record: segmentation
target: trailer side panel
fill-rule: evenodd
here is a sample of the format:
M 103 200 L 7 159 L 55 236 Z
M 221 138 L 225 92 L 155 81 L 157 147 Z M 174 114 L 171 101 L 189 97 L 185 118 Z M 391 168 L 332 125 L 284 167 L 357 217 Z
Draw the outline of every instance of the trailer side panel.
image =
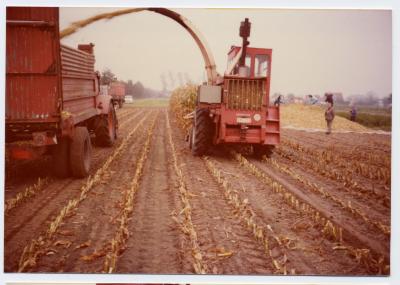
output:
M 97 114 L 96 103 L 96 97 L 99 91 L 98 83 L 94 69 L 95 59 L 93 55 L 85 51 L 75 49 L 62 45 L 61 48 L 62 70 L 63 110 L 70 113 L 73 116 L 75 125 Z
M 61 95 L 60 60 L 59 51 L 58 8 L 41 8 L 7 7 L 6 47 L 6 124 L 25 124 L 37 123 L 41 126 L 45 126 L 48 123 L 56 123 L 60 121 Z

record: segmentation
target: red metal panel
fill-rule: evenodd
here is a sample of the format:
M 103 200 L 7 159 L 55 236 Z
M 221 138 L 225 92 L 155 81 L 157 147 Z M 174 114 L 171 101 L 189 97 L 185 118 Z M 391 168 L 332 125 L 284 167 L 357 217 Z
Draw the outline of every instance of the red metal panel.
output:
M 94 65 L 95 61 L 94 56 L 85 52 L 62 45 L 61 48 L 62 72 L 63 78 L 68 77 L 86 79 L 93 80 L 94 74 Z
M 58 15 L 58 8 L 42 8 L 8 7 L 7 12 L 6 51 L 6 123 L 12 123 L 19 122 L 23 123 L 32 122 L 44 123 L 49 122 L 57 122 L 59 119 L 59 104 L 61 96 L 59 71 L 60 69 L 59 46 Z
M 48 7 L 34 7 L 36 8 L 30 7 L 7 7 L 7 17 L 6 15 L 7 20 L 14 20 L 37 21 L 52 21 L 58 24 L 58 8 Z
M 63 110 L 72 114 L 74 123 L 76 124 L 97 114 L 96 101 L 96 97 L 98 92 L 96 76 L 94 70 L 95 57 L 92 54 L 63 45 L 61 47 L 62 71 Z
M 269 98 L 271 74 L 272 50 L 268 49 L 247 47 L 246 55 L 251 57 L 250 72 L 250 76 L 245 78 L 235 75 L 224 76 L 224 86 L 223 103 L 217 113 L 220 114 L 218 122 L 218 131 L 214 143 L 238 143 L 275 145 L 279 143 L 280 139 L 279 107 L 269 106 Z M 266 73 L 263 77 L 255 77 L 254 69 L 255 67 L 255 57 L 258 55 L 266 55 L 268 62 L 268 69 Z M 228 54 L 228 60 L 233 59 L 239 51 L 241 47 L 232 46 Z M 240 118 L 247 118 L 248 122 Z
M 125 95 L 125 85 L 121 82 L 113 82 L 110 84 L 109 95 L 110 95 L 115 99 L 120 99 L 124 97 Z

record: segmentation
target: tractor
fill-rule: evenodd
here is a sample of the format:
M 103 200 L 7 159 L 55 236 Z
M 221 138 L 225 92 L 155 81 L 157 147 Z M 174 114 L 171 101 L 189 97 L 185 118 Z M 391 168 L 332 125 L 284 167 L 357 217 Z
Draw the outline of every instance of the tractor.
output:
M 279 106 L 270 105 L 269 99 L 271 75 L 272 49 L 249 47 L 249 40 L 251 24 L 247 17 L 241 24 L 239 33 L 242 40 L 242 46 L 232 46 L 228 54 L 228 63 L 224 76 L 218 76 L 217 80 L 211 84 L 199 85 L 195 109 L 191 116 L 193 123 L 188 137 L 189 145 L 194 156 L 200 156 L 206 154 L 212 145 L 247 145 L 252 147 L 254 155 L 260 157 L 264 155 L 271 156 L 274 148 L 280 141 L 280 131 Z

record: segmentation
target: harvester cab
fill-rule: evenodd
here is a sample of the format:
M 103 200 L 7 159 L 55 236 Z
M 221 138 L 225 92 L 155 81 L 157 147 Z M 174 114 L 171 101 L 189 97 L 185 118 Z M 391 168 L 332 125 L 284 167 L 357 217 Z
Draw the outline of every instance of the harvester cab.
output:
M 280 140 L 279 106 L 270 105 L 269 101 L 271 70 L 272 49 L 249 47 L 250 23 L 247 18 L 240 25 L 240 35 L 242 39 L 242 46 L 232 46 L 228 54 L 228 64 L 222 80 L 214 85 L 204 85 L 199 87 L 198 96 L 194 118 L 193 126 L 190 137 L 190 146 L 194 155 L 201 155 L 207 152 L 211 145 L 225 144 L 236 145 L 251 145 L 256 156 L 271 155 L 274 147 Z

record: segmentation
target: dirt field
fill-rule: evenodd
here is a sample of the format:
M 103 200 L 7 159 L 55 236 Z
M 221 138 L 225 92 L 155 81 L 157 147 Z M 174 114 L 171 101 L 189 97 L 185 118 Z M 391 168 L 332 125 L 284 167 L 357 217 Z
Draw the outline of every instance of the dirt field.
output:
M 370 275 L 388 274 L 390 269 L 390 170 L 391 135 L 365 134 L 337 134 L 311 133 L 293 130 L 282 130 L 282 142 L 271 159 L 254 158 L 250 155 L 226 148 L 216 148 L 209 157 L 192 157 L 185 141 L 185 136 L 177 127 L 173 114 L 169 114 L 166 108 L 143 108 L 127 106 L 117 112 L 120 124 L 119 137 L 114 148 L 93 148 L 93 163 L 91 175 L 88 179 L 57 179 L 51 175 L 51 161 L 47 159 L 24 163 L 6 162 L 5 207 L 5 272 L 46 272 L 187 273 L 234 274 Z

